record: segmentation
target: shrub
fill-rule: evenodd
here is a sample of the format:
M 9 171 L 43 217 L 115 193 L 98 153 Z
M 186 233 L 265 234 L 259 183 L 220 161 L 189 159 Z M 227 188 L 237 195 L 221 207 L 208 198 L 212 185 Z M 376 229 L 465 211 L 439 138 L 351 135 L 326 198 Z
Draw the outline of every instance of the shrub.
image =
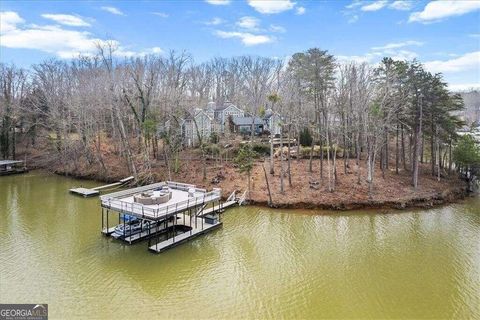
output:
M 269 156 L 270 154 L 270 145 L 266 144 L 255 143 L 254 145 L 253 143 L 252 149 L 254 152 L 261 156 Z
M 313 139 L 310 132 L 308 128 L 304 128 L 300 133 L 300 144 L 303 146 L 311 146 L 312 140 Z
M 216 155 L 220 153 L 220 151 L 221 151 L 219 146 L 214 144 L 209 144 L 204 146 L 204 150 L 206 154 L 212 154 Z
M 219 141 L 219 137 L 217 133 L 216 132 L 212 132 L 210 136 L 210 142 L 214 144 L 218 143 Z

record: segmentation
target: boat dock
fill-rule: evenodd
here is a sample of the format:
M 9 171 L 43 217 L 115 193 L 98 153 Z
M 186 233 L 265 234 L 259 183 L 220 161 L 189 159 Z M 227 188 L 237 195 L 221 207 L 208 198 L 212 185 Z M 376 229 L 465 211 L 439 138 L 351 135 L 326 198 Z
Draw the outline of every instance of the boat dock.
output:
M 0 160 L 0 176 L 2 176 L 14 174 L 18 174 L 28 172 L 28 170 L 23 160 Z
M 195 187 L 195 185 L 167 181 L 144 186 L 138 187 L 100 196 L 102 211 L 102 234 L 130 244 L 148 239 L 148 249 L 153 252 L 159 253 L 213 230 L 221 226 L 220 213 L 226 209 L 238 203 L 240 199 L 235 197 L 235 191 L 230 196 L 226 202 L 221 202 L 221 189 L 216 188 L 211 191 Z M 118 220 L 114 218 L 108 218 L 112 215 L 118 215 Z M 111 220 L 115 221 L 115 225 L 111 226 Z
M 92 188 L 82 188 L 84 187 L 73 188 L 69 189 L 70 193 L 72 193 L 80 195 L 84 197 L 89 197 L 99 195 L 101 190 L 107 189 L 123 185 L 130 181 L 134 179 L 134 178 L 135 177 L 132 176 L 125 178 L 117 182 Z
M 193 218 L 189 221 L 184 221 L 184 225 L 190 227 L 188 231 L 182 233 L 176 236 L 171 237 L 163 241 L 153 244 L 149 243 L 149 250 L 156 253 L 160 253 L 199 236 L 206 233 L 211 231 L 221 226 L 222 222 L 218 221 L 210 223 L 206 222 L 201 218 L 195 218 L 195 223 L 193 223 Z

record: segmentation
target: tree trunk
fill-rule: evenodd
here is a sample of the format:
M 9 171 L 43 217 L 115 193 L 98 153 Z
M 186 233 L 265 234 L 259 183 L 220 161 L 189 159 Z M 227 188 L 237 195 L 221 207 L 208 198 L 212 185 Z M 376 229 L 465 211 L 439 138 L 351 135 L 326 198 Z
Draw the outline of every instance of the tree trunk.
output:
M 449 157 L 448 172 L 451 173 L 452 167 L 452 139 L 450 139 L 449 142 Z
M 413 165 L 413 185 L 416 190 L 418 186 L 419 165 L 418 161 L 421 154 L 421 148 L 420 144 L 422 140 L 422 118 L 423 114 L 422 105 L 421 100 L 417 109 L 416 119 L 414 148 Z
M 264 164 L 262 164 L 262 166 L 266 183 L 269 197 L 269 201 L 268 205 L 271 207 L 273 204 L 271 193 L 270 187 L 268 179 L 268 176 L 266 172 Z
M 312 136 L 311 145 L 310 153 L 309 166 L 309 171 L 310 173 L 313 172 L 312 164 L 313 162 L 314 145 L 314 139 Z
M 399 174 L 399 125 L 397 121 L 396 130 L 396 143 L 395 158 L 396 168 L 395 166 L 396 174 Z
M 287 135 L 288 142 L 287 158 L 287 162 L 288 168 L 287 166 L 288 178 L 289 185 L 290 189 L 292 187 L 291 172 L 291 154 L 290 150 L 291 146 L 290 137 L 291 126 L 289 124 L 288 130 L 289 128 Z
M 280 162 L 281 166 L 280 181 L 280 190 L 281 194 L 284 194 L 284 173 L 283 154 L 283 125 L 280 129 Z
M 431 175 L 434 176 L 435 176 L 436 157 L 435 140 L 435 126 L 433 116 L 431 119 L 431 137 L 430 141 L 431 155 Z
M 273 175 L 274 175 L 274 154 L 273 139 L 274 135 L 273 134 L 273 124 L 271 129 L 270 127 L 270 174 Z M 273 123 L 273 118 L 272 121 Z
M 359 185 L 361 184 L 361 180 L 360 161 L 360 139 L 360 133 L 358 132 L 356 136 L 356 154 L 357 172 L 357 184 Z
M 404 131 L 404 127 L 402 123 L 401 126 L 401 139 L 402 159 L 404 170 L 407 171 L 408 169 L 407 163 L 406 160 L 406 153 L 405 142 Z

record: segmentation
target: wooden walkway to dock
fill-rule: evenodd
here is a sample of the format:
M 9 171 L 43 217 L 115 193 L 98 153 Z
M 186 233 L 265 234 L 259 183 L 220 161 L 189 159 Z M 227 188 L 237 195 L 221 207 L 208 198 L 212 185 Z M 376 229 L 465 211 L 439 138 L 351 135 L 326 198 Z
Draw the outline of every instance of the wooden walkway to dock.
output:
M 99 195 L 100 191 L 100 190 L 107 189 L 118 186 L 122 185 L 134 179 L 134 178 L 135 177 L 132 176 L 122 179 L 117 182 L 92 188 L 82 188 L 84 187 L 73 188 L 69 189 L 70 193 L 72 193 L 80 195 L 84 197 L 89 197 Z

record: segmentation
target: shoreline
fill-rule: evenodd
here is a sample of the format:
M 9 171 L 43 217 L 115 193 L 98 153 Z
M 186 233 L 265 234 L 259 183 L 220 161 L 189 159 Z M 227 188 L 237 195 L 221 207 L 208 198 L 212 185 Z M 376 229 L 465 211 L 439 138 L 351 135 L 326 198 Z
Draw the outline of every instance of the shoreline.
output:
M 275 209 L 293 209 L 316 210 L 346 211 L 367 209 L 394 210 L 402 210 L 418 208 L 421 209 L 426 209 L 458 202 L 470 196 L 466 184 L 462 185 L 456 184 L 450 186 L 442 191 L 432 192 L 426 195 L 420 196 L 415 194 L 398 199 L 378 200 L 375 199 L 371 200 L 367 199 L 358 201 L 327 201 L 325 202 L 317 201 L 313 198 L 309 201 L 302 200 L 298 201 L 280 201 L 276 198 L 273 205 L 269 207 L 266 194 L 259 196 L 259 191 L 253 192 L 251 198 L 248 203 L 252 205 L 257 206 Z M 94 174 L 83 174 L 71 172 L 66 173 L 58 170 L 53 171 L 43 168 L 35 168 L 31 170 L 41 170 L 53 174 L 81 180 L 95 181 L 105 183 L 110 183 L 115 181 L 119 178 L 115 176 L 109 176 L 104 178 Z M 222 199 L 225 200 L 233 190 L 223 185 L 221 182 L 213 186 L 223 189 Z M 212 188 L 207 184 L 191 182 L 202 187 Z M 337 191 L 336 195 L 340 195 Z
M 372 200 L 361 202 L 342 202 L 337 204 L 321 203 L 308 203 L 304 202 L 288 203 L 282 203 L 273 206 L 269 206 L 267 201 L 257 201 L 253 200 L 248 203 L 252 205 L 276 209 L 328 210 L 341 212 L 342 211 L 367 210 L 396 210 L 401 211 L 411 209 L 427 209 L 450 204 L 456 203 L 467 198 L 471 195 L 465 188 L 462 188 L 457 190 L 450 190 L 446 192 L 429 197 L 413 198 L 406 201 L 376 201 Z

